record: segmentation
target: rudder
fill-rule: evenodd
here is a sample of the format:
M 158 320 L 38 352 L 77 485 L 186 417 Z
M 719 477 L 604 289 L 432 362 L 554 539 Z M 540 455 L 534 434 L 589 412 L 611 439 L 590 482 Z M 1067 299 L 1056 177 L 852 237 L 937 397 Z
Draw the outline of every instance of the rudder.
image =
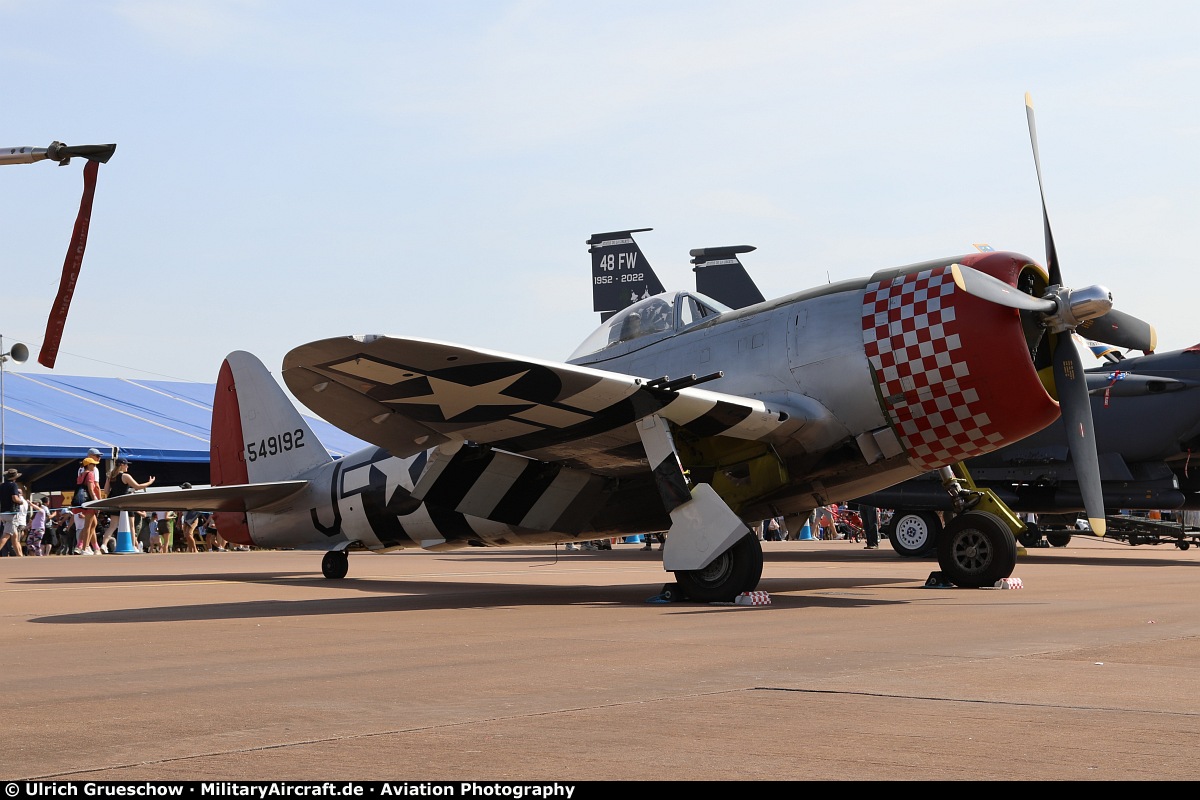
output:
M 227 356 L 220 370 L 214 398 L 210 445 L 210 481 L 213 486 L 253 483 L 292 479 L 333 459 L 261 361 L 250 352 L 236 351 Z

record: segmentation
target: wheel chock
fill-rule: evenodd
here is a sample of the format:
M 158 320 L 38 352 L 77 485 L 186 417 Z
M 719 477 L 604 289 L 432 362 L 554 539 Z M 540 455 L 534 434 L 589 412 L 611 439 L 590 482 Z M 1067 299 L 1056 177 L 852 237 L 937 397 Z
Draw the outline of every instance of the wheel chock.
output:
M 765 606 L 771 604 L 769 593 L 764 591 L 742 592 L 734 601 L 735 605 L 752 606 Z
M 1020 578 L 1009 577 L 998 580 L 994 585 L 994 588 L 1001 589 L 1019 589 L 1023 588 L 1023 584 Z
M 645 602 L 651 604 L 667 604 L 681 601 L 685 599 L 678 585 L 679 584 L 672 583 L 664 586 L 661 593 L 649 598 Z
M 925 588 L 954 588 L 954 584 L 946 580 L 940 571 L 931 572 L 924 585 Z

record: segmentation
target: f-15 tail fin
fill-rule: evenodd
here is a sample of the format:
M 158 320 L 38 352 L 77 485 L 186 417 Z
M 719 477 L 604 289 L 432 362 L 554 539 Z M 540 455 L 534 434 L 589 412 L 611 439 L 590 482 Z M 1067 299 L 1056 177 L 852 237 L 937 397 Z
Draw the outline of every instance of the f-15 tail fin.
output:
M 634 233 L 652 230 L 647 228 L 594 234 L 587 241 L 592 258 L 592 269 L 594 310 L 601 313 L 602 321 L 606 320 L 616 312 L 639 300 L 666 291 L 631 235 Z
M 741 308 L 764 301 L 764 297 L 737 257 L 738 253 L 754 252 L 755 246 L 740 245 L 694 249 L 690 251 L 696 275 L 696 291 L 735 309 Z

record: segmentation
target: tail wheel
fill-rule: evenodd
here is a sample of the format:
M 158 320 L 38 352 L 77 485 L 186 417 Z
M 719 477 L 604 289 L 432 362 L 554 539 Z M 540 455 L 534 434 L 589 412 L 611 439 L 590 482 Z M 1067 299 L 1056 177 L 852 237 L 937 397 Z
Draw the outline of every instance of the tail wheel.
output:
M 940 535 L 937 544 L 939 565 L 945 578 L 955 585 L 966 588 L 977 588 L 994 585 L 998 581 L 1011 575 L 1016 563 L 1016 540 L 1010 528 L 992 513 L 975 511 L 959 515 L 950 521 Z
M 921 556 L 930 552 L 936 547 L 943 525 L 935 512 L 896 511 L 884 532 L 893 548 L 900 556 L 911 557 Z
M 322 571 L 325 578 L 332 580 L 338 580 L 344 578 L 348 571 L 348 553 L 344 550 L 326 552 L 322 560 Z
M 763 556 L 761 544 L 754 534 L 750 532 L 703 569 L 674 572 L 676 579 L 685 596 L 695 601 L 706 602 L 733 601 L 740 593 L 753 591 L 759 583 L 763 567 Z

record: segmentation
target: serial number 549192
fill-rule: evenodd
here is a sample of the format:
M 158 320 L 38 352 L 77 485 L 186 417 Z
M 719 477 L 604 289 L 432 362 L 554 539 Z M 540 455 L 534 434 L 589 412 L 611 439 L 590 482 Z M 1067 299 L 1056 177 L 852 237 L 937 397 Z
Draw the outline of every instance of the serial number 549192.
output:
M 253 462 L 261 458 L 265 458 L 300 448 L 304 446 L 304 429 L 297 429 L 293 432 L 289 432 L 264 438 L 258 442 L 247 442 L 246 447 L 247 461 Z

